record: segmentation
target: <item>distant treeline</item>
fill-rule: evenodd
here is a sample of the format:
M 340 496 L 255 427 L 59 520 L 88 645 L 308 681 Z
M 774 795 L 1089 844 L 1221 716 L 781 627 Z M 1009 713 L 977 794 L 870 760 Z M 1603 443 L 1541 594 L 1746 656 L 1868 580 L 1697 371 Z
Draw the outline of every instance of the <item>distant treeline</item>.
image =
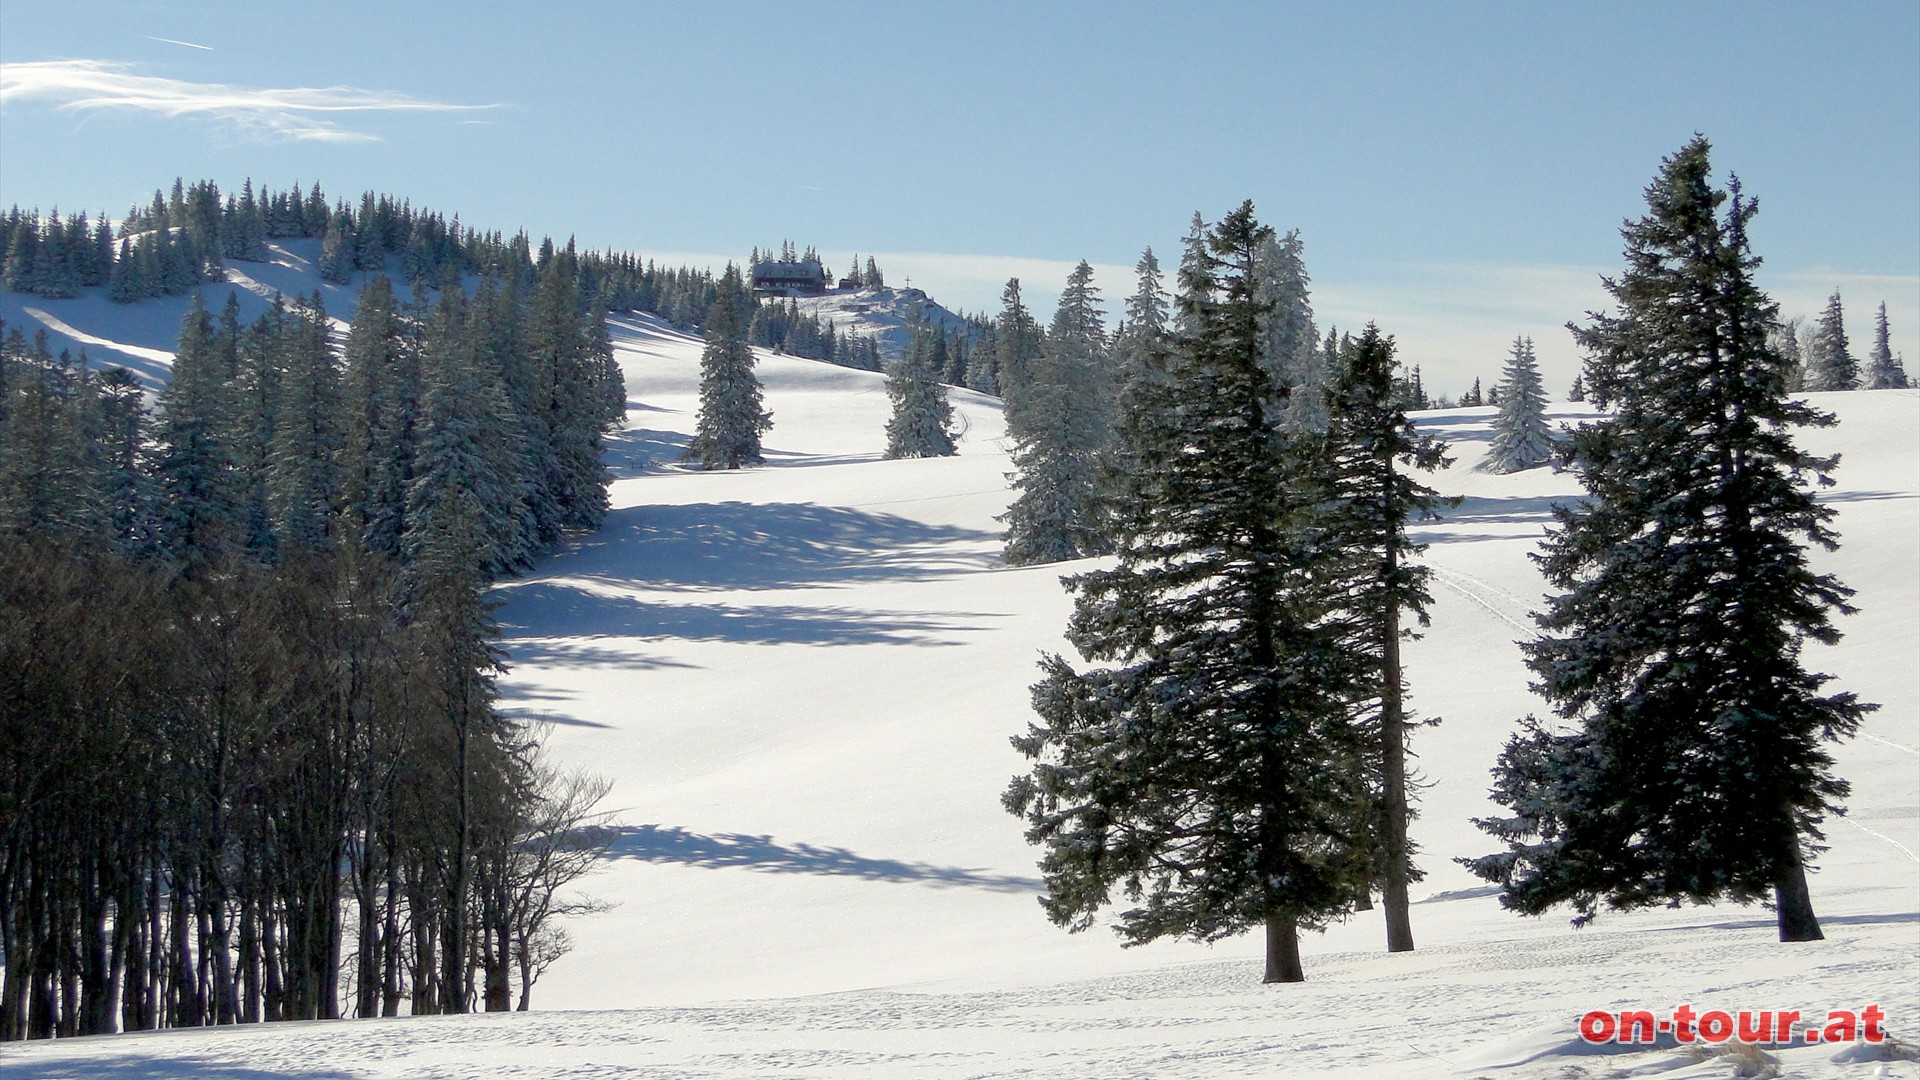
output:
M 316 183 L 303 194 L 297 184 L 285 191 L 259 190 L 248 179 L 238 195 L 222 193 L 213 182 L 176 180 L 169 193 L 157 189 L 148 205 L 131 207 L 117 227 L 105 216 L 46 214 L 12 207 L 0 223 L 0 279 L 9 289 L 48 298 L 69 298 L 96 287 L 118 302 L 184 294 L 202 284 L 227 280 L 227 262 L 267 262 L 270 240 L 320 239 L 317 273 L 324 281 L 348 285 L 355 275 L 397 271 L 403 284 L 436 287 L 453 277 L 513 279 L 526 289 L 557 250 L 550 237 L 535 245 L 525 233 L 482 232 L 440 212 L 416 208 L 406 199 L 367 191 L 356 204 L 330 202 Z M 589 305 L 608 311 L 651 313 L 686 331 L 700 328 L 716 297 L 716 279 L 710 270 L 658 265 L 626 251 L 577 252 L 571 239 L 563 248 L 572 260 L 578 287 Z M 882 365 L 874 342 L 775 301 L 762 304 L 751 299 L 751 343 L 792 355 L 877 371 Z
M 346 284 L 355 272 L 384 272 L 395 258 L 404 283 L 438 286 L 452 275 L 510 277 L 527 285 L 555 250 L 550 238 L 535 245 L 524 231 L 510 236 L 468 228 L 458 220 L 386 194 L 364 193 L 356 208 L 341 200 L 330 205 L 317 183 L 308 192 L 255 190 L 249 180 L 238 195 L 222 195 L 213 181 L 174 182 L 170 194 L 157 190 L 147 207 L 131 207 L 116 229 L 103 214 L 95 221 L 84 212 L 69 218 L 13 208 L 5 215 L 0 279 L 12 290 L 52 298 L 72 297 L 89 287 L 105 287 L 110 298 L 123 302 L 185 293 L 201 283 L 226 281 L 225 263 L 267 261 L 269 240 L 321 239 L 318 273 L 327 281 Z M 577 285 L 589 302 L 607 310 L 651 312 L 684 328 L 697 325 L 712 303 L 715 285 L 710 271 L 659 266 L 629 253 L 603 252 L 575 254 Z
M 541 764 L 537 732 L 499 709 L 492 679 L 502 663 L 486 588 L 568 533 L 598 528 L 608 506 L 602 440 L 624 413 L 625 394 L 587 269 L 590 259 L 547 248 L 528 273 L 490 268 L 472 285 L 397 297 L 388 277 L 370 277 L 342 341 L 315 292 L 242 325 L 236 296 L 214 315 L 194 295 L 157 413 L 124 369 L 98 370 L 12 328 L 0 335 L 0 951 L 0 1039 L 224 1023 L 509 1008 L 567 945 L 552 917 L 581 906 L 555 892 L 590 866 L 607 840 L 590 810 L 604 786 Z M 200 245 L 189 227 L 164 244 Z

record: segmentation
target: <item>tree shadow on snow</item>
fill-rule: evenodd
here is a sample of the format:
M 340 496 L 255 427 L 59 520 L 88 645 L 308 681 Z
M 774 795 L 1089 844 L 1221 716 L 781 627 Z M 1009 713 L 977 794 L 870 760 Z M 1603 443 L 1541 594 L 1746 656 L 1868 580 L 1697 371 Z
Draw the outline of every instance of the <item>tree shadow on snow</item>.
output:
M 1578 496 L 1557 495 L 1524 497 L 1467 497 L 1455 508 L 1441 510 L 1438 520 L 1410 522 L 1415 538 L 1427 543 L 1450 543 L 1535 538 L 1525 533 L 1491 533 L 1469 528 L 1473 526 L 1510 525 L 1533 525 L 1543 530 L 1553 522 L 1552 507 L 1557 504 L 1569 505 L 1579 500 Z
M 1509 524 L 1536 525 L 1543 531 L 1554 524 L 1552 509 L 1555 505 L 1573 506 L 1587 498 L 1585 494 L 1564 494 L 1551 496 L 1511 497 L 1467 497 L 1456 507 L 1442 511 L 1438 520 L 1410 522 L 1418 540 L 1435 543 L 1450 543 L 1532 538 L 1523 533 L 1492 533 L 1468 530 L 1467 526 Z M 1872 490 L 1830 493 L 1815 492 L 1820 503 L 1844 503 L 1912 499 L 1912 493 Z
M 618 827 L 607 857 L 657 863 L 672 863 L 714 869 L 739 868 L 762 872 L 854 877 L 872 880 L 923 884 L 939 887 L 961 887 L 1011 893 L 1040 891 L 1043 883 L 1033 878 L 985 873 L 974 869 L 862 857 L 842 848 L 801 843 L 788 846 L 774 841 L 770 836 L 729 833 L 705 835 L 677 827 L 642 825 Z
M 985 629 L 977 620 L 1001 617 L 977 612 L 878 612 L 839 607 L 709 604 L 689 602 L 653 603 L 554 581 L 535 581 L 501 588 L 506 601 L 500 613 L 504 645 L 514 662 L 554 666 L 608 664 L 629 667 L 670 664 L 587 642 L 551 640 L 570 638 L 672 639 L 757 644 L 855 645 L 954 645 L 953 633 Z
M 1907 923 L 1920 923 L 1920 912 L 1895 912 L 1880 914 L 1860 914 L 1818 915 L 1818 921 L 1823 928 L 1850 926 L 1885 925 Z M 1666 933 L 1705 930 L 1773 930 L 1778 922 L 1773 916 L 1759 918 L 1733 921 L 1691 924 L 1680 926 L 1650 928 L 1649 933 Z
M 357 1074 L 331 1069 L 309 1068 L 296 1069 L 262 1068 L 208 1061 L 198 1057 L 158 1054 L 104 1058 L 77 1056 L 10 1062 L 0 1060 L 0 1080 L 42 1080 L 47 1077 L 96 1078 L 100 1080 L 166 1080 L 173 1078 L 200 1080 L 354 1080 Z
M 578 692 L 539 684 L 509 681 L 498 687 L 501 714 L 512 718 L 533 721 L 545 721 L 560 725 L 609 730 L 610 725 L 575 717 L 551 710 L 559 706 L 550 703 L 571 702 L 582 697 Z
M 1911 492 L 1877 491 L 1849 491 L 1847 492 L 1824 492 L 1816 493 L 1817 500 L 1822 503 L 1839 502 L 1862 502 L 1913 499 L 1917 496 Z
M 953 526 L 934 525 L 892 515 L 804 503 L 727 503 L 640 506 L 611 511 L 601 531 L 583 538 L 560 559 L 563 573 L 661 589 L 783 588 L 798 585 L 922 579 L 997 566 L 999 533 Z M 980 544 L 975 550 L 952 551 L 956 544 Z
M 680 432 L 628 427 L 608 435 L 604 441 L 604 458 L 613 476 L 618 479 L 659 472 L 682 459 L 691 440 L 691 436 Z
M 639 348 L 654 344 L 684 345 L 688 343 L 699 344 L 700 340 L 698 336 L 675 328 L 656 316 L 633 313 L 611 314 L 606 319 L 608 330 L 616 346 Z

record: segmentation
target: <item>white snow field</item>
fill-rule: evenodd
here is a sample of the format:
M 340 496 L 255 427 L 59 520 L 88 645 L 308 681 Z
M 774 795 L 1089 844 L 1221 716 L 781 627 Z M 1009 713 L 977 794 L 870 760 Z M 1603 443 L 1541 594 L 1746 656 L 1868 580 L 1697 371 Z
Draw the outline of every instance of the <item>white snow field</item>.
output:
M 1407 651 L 1415 708 L 1444 720 L 1413 738 L 1425 786 L 1414 831 L 1429 876 L 1415 887 L 1416 953 L 1387 956 L 1377 911 L 1305 939 L 1307 983 L 1263 987 L 1258 934 L 1210 946 L 1171 942 L 1127 951 L 1104 928 L 1070 936 L 1042 918 L 1034 853 L 998 796 L 1025 761 L 1007 743 L 1028 721 L 1027 691 L 1040 652 L 1058 649 L 1070 601 L 1057 580 L 1075 566 L 1001 567 L 995 518 L 1009 503 L 1003 423 L 993 398 L 952 393 L 965 433 L 958 458 L 880 461 L 887 404 L 880 376 L 768 355 L 759 363 L 774 421 L 765 469 L 686 472 L 675 461 L 694 424 L 700 344 L 645 318 L 618 318 L 613 331 L 630 390 L 629 426 L 609 448 L 617 480 L 609 523 L 498 590 L 513 669 L 500 686 L 514 715 L 550 718 L 555 755 L 611 777 L 620 835 L 603 870 L 581 884 L 619 907 L 569 924 L 577 946 L 535 987 L 532 1013 L 290 1024 L 104 1037 L 0 1048 L 0 1078 L 825 1077 L 1722 1077 L 1763 1073 L 1710 1047 L 1586 1047 L 1576 1025 L 1590 1009 L 1798 1010 L 1810 1017 L 1879 1004 L 1896 1039 L 1920 1041 L 1920 391 L 1817 395 L 1842 425 L 1801 435 L 1805 447 L 1846 454 L 1831 490 L 1844 546 L 1817 559 L 1860 593 L 1840 647 L 1810 649 L 1808 661 L 1883 708 L 1835 755 L 1855 791 L 1811 882 L 1826 941 L 1782 946 L 1767 910 L 1728 906 L 1607 915 L 1589 929 L 1511 915 L 1452 858 L 1495 850 L 1469 819 L 1487 811 L 1488 768 L 1518 718 L 1537 708 L 1517 648 L 1543 587 L 1529 558 L 1552 503 L 1578 494 L 1573 478 L 1542 469 L 1505 477 L 1477 471 L 1493 409 L 1428 414 L 1423 425 L 1453 442 L 1456 461 L 1434 484 L 1468 499 L 1444 521 L 1421 527 L 1437 577 L 1431 629 Z M 1797 1044 L 1764 1050 L 1782 1076 L 1920 1077 L 1920 1062 L 1878 1048 Z

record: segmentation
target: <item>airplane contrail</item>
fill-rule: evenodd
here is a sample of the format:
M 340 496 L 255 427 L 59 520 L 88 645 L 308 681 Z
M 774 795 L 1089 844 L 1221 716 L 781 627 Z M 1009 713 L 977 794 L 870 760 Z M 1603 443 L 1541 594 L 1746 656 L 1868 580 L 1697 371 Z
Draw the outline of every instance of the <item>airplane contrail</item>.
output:
M 198 49 L 209 51 L 215 51 L 213 47 L 195 43 L 173 39 L 148 35 L 146 39 L 158 42 L 167 43 Z

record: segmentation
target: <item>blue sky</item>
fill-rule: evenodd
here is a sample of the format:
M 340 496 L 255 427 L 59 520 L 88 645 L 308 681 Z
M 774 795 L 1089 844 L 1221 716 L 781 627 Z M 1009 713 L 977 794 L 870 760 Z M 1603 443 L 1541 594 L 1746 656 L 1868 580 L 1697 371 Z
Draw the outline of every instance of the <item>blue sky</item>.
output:
M 1267 223 L 1302 230 L 1321 324 L 1378 321 L 1440 391 L 1495 373 L 1513 335 L 1534 335 L 1556 395 L 1573 375 L 1576 354 L 1562 324 L 1605 300 L 1595 278 L 1620 266 L 1618 230 L 1663 156 L 1700 130 L 1763 205 L 1754 236 L 1766 283 L 1790 314 L 1812 314 L 1839 287 L 1858 354 L 1866 351 L 1873 307 L 1884 299 L 1910 370 L 1920 364 L 1920 3 L 1374 4 L 457 3 L 106 3 L 9 0 L 0 9 L 0 205 L 121 212 L 176 176 L 283 186 L 318 181 L 334 197 L 379 189 L 492 228 L 709 262 L 789 238 L 843 263 L 852 252 L 877 254 L 892 284 L 909 278 L 952 308 L 987 309 L 1010 274 L 1046 309 L 1074 261 L 1093 261 L 1109 299 L 1126 294 L 1140 249 L 1149 243 L 1170 262 L 1194 210 L 1212 219 L 1250 197 Z

